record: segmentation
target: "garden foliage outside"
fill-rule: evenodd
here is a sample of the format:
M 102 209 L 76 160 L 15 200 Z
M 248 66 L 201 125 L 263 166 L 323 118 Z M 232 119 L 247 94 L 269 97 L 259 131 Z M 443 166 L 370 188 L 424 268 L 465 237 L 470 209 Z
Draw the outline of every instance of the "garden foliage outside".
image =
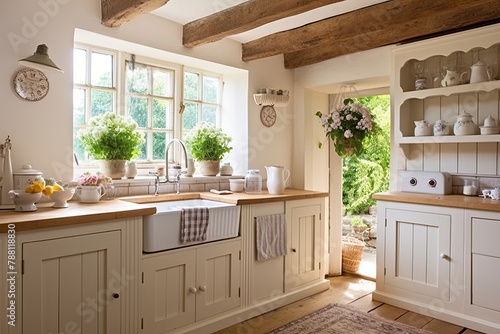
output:
M 369 208 L 377 204 L 371 197 L 375 193 L 388 190 L 389 186 L 390 158 L 390 95 L 381 95 L 358 98 L 354 99 L 370 109 L 377 125 L 373 130 L 372 135 L 365 139 L 363 143 L 364 150 L 361 154 L 345 157 L 343 160 L 343 192 L 342 196 L 346 214 L 361 214 L 368 213 Z

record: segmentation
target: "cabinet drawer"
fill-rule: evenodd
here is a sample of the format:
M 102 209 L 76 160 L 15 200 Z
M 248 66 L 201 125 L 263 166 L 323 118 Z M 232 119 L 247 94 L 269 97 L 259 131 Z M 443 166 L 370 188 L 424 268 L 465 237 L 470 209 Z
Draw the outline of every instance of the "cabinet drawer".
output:
M 500 287 L 498 283 L 500 280 L 500 258 L 476 254 L 472 254 L 472 304 L 494 310 L 500 311 Z
M 500 257 L 500 246 L 497 240 L 500 236 L 500 221 L 496 220 L 485 219 L 477 218 L 472 218 L 472 252 L 478 254 L 482 254 L 491 256 Z

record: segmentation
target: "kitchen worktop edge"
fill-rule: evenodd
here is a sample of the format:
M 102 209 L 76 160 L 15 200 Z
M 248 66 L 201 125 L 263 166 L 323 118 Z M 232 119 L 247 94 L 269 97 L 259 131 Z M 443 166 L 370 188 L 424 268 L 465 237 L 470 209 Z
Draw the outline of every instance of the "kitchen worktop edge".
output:
M 227 195 L 221 195 L 209 192 L 191 193 L 171 194 L 132 196 L 124 197 L 92 204 L 82 203 L 78 201 L 71 201 L 68 208 L 60 209 L 51 208 L 51 203 L 45 203 L 37 204 L 37 211 L 31 212 L 16 212 L 12 210 L 0 210 L 0 233 L 6 233 L 9 224 L 16 224 L 16 231 L 89 223 L 101 221 L 151 215 L 156 213 L 156 207 L 147 203 L 176 200 L 194 199 L 199 198 L 239 205 L 243 205 L 303 199 L 328 197 L 328 193 L 324 192 L 293 189 L 286 189 L 283 195 L 272 195 L 264 191 L 260 194 L 235 193 Z
M 500 212 L 500 201 L 478 196 L 452 195 L 439 195 L 415 193 L 403 192 L 385 192 L 383 193 L 377 193 L 372 195 L 372 198 L 378 201 L 385 201 L 405 203 L 430 205 L 448 207 L 460 208 L 467 209 L 480 210 Z

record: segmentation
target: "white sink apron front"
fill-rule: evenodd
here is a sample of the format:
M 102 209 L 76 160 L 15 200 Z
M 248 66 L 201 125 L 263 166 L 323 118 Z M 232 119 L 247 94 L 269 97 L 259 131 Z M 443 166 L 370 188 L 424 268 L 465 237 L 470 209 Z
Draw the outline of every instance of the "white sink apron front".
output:
M 237 237 L 239 233 L 240 207 L 234 204 L 223 203 L 214 201 L 199 199 L 185 200 L 154 203 L 148 203 L 148 205 L 153 204 L 158 209 L 156 214 L 144 217 L 143 230 L 143 251 L 148 253 L 161 251 L 219 240 Z M 192 208 L 195 207 L 208 207 L 209 211 L 209 218 L 206 236 L 206 240 L 201 241 L 181 242 L 181 214 L 182 208 Z

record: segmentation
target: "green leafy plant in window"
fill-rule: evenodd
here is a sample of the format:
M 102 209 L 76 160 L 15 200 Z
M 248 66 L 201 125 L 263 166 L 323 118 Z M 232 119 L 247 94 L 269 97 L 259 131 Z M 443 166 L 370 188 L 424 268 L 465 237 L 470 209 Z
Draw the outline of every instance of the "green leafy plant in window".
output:
M 220 129 L 209 123 L 201 122 L 192 129 L 186 137 L 185 141 L 186 145 L 194 160 L 199 161 L 219 161 L 223 159 L 226 154 L 230 152 L 232 148 L 230 145 L 232 138 L 226 134 Z
M 90 119 L 86 128 L 79 130 L 78 136 L 84 145 L 87 152 L 97 160 L 130 160 L 136 157 L 139 152 L 139 147 L 144 141 L 142 133 L 137 128 L 137 124 L 132 118 L 118 115 L 109 112 L 102 115 L 95 116 Z

